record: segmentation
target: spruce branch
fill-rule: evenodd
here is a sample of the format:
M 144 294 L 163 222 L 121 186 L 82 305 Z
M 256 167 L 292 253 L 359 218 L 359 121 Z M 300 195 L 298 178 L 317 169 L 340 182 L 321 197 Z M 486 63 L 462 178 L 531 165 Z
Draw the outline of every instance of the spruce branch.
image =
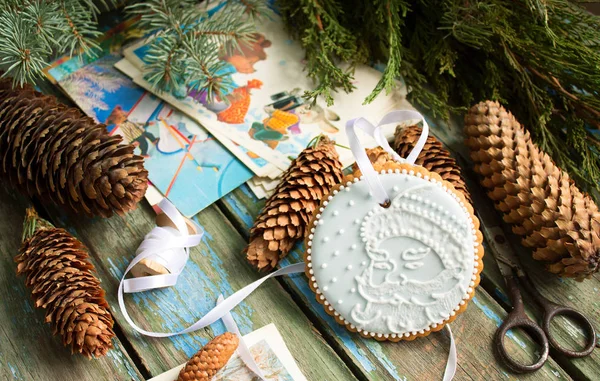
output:
M 219 52 L 224 49 L 231 51 L 239 49 L 241 45 L 249 45 L 256 41 L 255 32 L 255 21 L 269 12 L 263 0 L 226 1 L 223 8 L 210 17 L 207 2 L 198 6 L 195 1 L 185 0 L 150 0 L 131 5 L 127 8 L 131 13 L 141 15 L 139 25 L 146 30 L 155 31 L 148 41 L 149 48 L 145 58 L 144 76 L 155 89 L 183 96 L 187 93 L 185 88 L 205 91 L 210 100 L 214 97 L 221 99 L 234 88 L 234 84 L 230 78 L 231 71 L 228 65 L 220 59 Z
M 0 0 L 0 44 L 3 48 L 3 55 L 0 59 L 0 70 L 4 71 L 3 76 L 13 76 L 13 85 L 21 86 L 25 83 L 34 81 L 40 77 L 44 68 L 55 53 L 62 53 L 73 54 L 77 53 L 92 54 L 98 46 L 95 40 L 100 34 L 97 28 L 97 17 L 101 10 L 94 0 L 61 0 L 57 1 L 41 0 Z M 99 4 L 103 7 L 115 5 L 117 0 L 99 0 Z

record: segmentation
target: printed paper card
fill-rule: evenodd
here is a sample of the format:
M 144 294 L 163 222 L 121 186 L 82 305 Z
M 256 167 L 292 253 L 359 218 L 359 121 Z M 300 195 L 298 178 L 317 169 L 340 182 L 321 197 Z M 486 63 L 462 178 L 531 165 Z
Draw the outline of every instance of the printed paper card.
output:
M 86 114 L 107 125 L 109 133 L 122 135 L 126 141 L 136 145 L 136 151 L 146 158 L 145 165 L 149 172 L 149 178 L 161 193 L 165 194 L 184 215 L 192 216 L 224 195 L 250 179 L 253 174 L 225 148 L 196 123 L 181 113 L 170 109 L 159 99 L 133 83 L 130 79 L 115 69 L 114 64 L 122 57 L 115 55 L 109 55 L 84 66 L 61 78 L 58 83 L 71 97 Z
M 381 73 L 367 66 L 361 66 L 355 69 L 355 91 L 349 94 L 343 92 L 334 94 L 335 106 L 329 107 L 322 103 L 314 105 L 305 102 L 302 96 L 305 90 L 313 89 L 314 84 L 307 78 L 303 63 L 304 53 L 300 45 L 289 38 L 279 17 L 273 16 L 272 20 L 261 22 L 255 44 L 237 49 L 223 49 L 219 56 L 232 65 L 232 79 L 238 85 L 225 99 L 209 101 L 205 93 L 187 88 L 178 90 L 171 94 L 162 93 L 158 95 L 193 118 L 215 134 L 222 134 L 273 163 L 282 170 L 287 168 L 291 159 L 297 156 L 316 135 L 323 133 L 334 139 L 342 146 L 348 146 L 344 128 L 346 121 L 360 115 L 374 122 L 379 120 L 386 112 L 401 108 L 413 108 L 405 99 L 405 93 L 401 87 L 389 94 L 382 94 L 369 105 L 361 105 L 380 79 Z M 138 65 L 144 60 L 145 46 L 139 46 L 128 51 L 129 56 L 136 55 Z M 352 164 L 353 159 L 349 150 L 339 147 L 339 152 L 344 165 Z M 134 80 L 146 89 L 153 90 L 140 73 Z M 365 147 L 374 145 L 373 140 L 361 135 Z M 394 125 L 386 129 L 387 135 L 393 135 Z
M 306 381 L 306 379 L 298 367 L 279 332 L 274 324 L 270 324 L 244 336 L 243 339 L 254 357 L 255 361 L 268 381 Z M 246 366 L 236 353 L 234 354 L 225 367 L 222 368 L 210 381 L 257 381 L 258 377 L 253 374 Z M 149 380 L 150 381 L 171 381 L 177 379 L 180 371 L 185 365 L 185 363 Z
M 241 146 L 235 143 L 217 130 L 213 130 L 212 134 L 232 153 L 253 172 L 258 176 L 267 176 L 275 177 L 282 171 L 261 157 Z M 134 78 L 138 76 L 141 72 L 132 62 L 126 59 L 121 59 L 115 64 L 115 68 L 119 70 L 129 77 Z

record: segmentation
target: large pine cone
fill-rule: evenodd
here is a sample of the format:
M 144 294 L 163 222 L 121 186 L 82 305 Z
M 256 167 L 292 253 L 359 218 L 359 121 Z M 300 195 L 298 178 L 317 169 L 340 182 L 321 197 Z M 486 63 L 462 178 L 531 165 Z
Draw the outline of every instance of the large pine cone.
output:
M 540 150 L 533 142 L 530 136 L 512 115 L 496 102 L 487 101 L 472 107 L 465 118 L 466 144 L 471 150 L 471 157 L 475 163 L 474 170 L 483 176 L 482 184 L 489 190 L 488 195 L 495 203 L 497 209 L 504 213 L 504 220 L 513 225 L 513 231 L 523 237 L 522 244 L 534 249 L 533 258 L 548 262 L 548 270 L 559 275 L 581 279 L 587 277 L 599 270 L 600 244 L 600 213 L 597 206 L 590 197 L 579 190 L 566 172 L 560 170 L 548 155 Z
M 216 337 L 207 344 L 190 359 L 180 373 L 177 381 L 210 381 L 215 374 L 224 366 L 225 366 L 239 345 L 239 338 L 233 333 L 227 332 Z
M 0 80 L 0 154 L 0 175 L 28 193 L 69 207 L 75 211 L 82 211 L 89 215 L 111 216 L 114 212 L 122 214 L 134 208 L 144 195 L 147 187 L 147 174 L 141 157 L 133 154 L 134 146 L 121 144 L 122 137 L 108 135 L 105 124 L 99 124 L 76 109 L 60 104 L 55 97 L 42 95 L 29 86 L 19 89 L 12 89 L 11 78 Z
M 104 356 L 112 346 L 112 339 L 115 335 L 112 329 L 113 321 L 99 281 L 93 274 L 94 266 L 87 260 L 88 254 L 83 244 L 63 229 L 55 228 L 48 222 L 38 217 L 32 208 L 27 211 L 24 227 L 24 240 L 19 255 L 14 258 L 17 263 L 17 275 L 26 275 L 26 285 L 31 288 L 35 306 L 46 309 L 46 322 L 52 325 L 54 335 L 61 335 L 64 346 L 70 346 L 72 353 L 80 353 L 89 358 Z
M 266 202 L 265 206 L 257 218 L 250 232 L 250 242 L 245 251 L 247 258 L 251 264 L 261 270 L 269 270 L 276 266 L 279 260 L 287 255 L 297 240 L 305 238 L 305 229 L 322 198 L 328 194 L 331 188 L 342 180 L 342 166 L 333 142 L 323 135 L 314 146 L 304 149 L 292 163 L 274 193 Z

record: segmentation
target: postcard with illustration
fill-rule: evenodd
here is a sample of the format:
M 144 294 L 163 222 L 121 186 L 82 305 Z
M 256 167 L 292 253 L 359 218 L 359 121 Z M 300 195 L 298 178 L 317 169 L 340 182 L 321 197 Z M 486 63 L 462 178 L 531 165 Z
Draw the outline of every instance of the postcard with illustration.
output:
M 146 124 L 146 132 L 155 143 L 150 148 L 145 161 L 145 166 L 149 172 L 152 183 L 186 216 L 192 216 L 242 184 L 252 177 L 253 173 L 220 144 L 218 140 L 181 112 L 173 109 L 162 101 Z
M 383 93 L 368 105 L 361 105 L 381 77 L 381 73 L 368 66 L 357 67 L 355 71 L 355 90 L 351 93 L 334 93 L 334 105 L 328 108 L 324 103 L 310 104 L 302 97 L 304 91 L 314 88 L 314 84 L 306 75 L 303 62 L 304 52 L 300 45 L 289 38 L 279 17 L 275 16 L 261 23 L 253 45 L 234 48 L 223 47 L 221 58 L 229 62 L 233 68 L 231 76 L 237 87 L 222 99 L 208 100 L 205 93 L 190 89 L 177 89 L 171 94 L 162 93 L 158 95 L 186 113 L 212 132 L 223 134 L 235 142 L 258 154 L 281 169 L 286 169 L 293 158 L 318 134 L 326 134 L 341 146 L 348 146 L 343 126 L 347 120 L 360 116 L 376 122 L 388 111 L 401 108 L 412 108 L 405 98 L 405 90 L 400 86 L 389 94 Z M 348 165 L 354 160 L 348 148 L 338 147 L 343 164 Z M 128 51 L 138 56 L 137 65 L 144 60 L 144 45 Z M 134 81 L 147 89 L 151 88 L 141 73 Z M 365 136 L 361 136 L 366 147 L 373 145 L 373 141 Z M 388 126 L 387 134 L 393 134 L 393 126 Z
M 212 134 L 232 153 L 254 173 L 259 176 L 275 176 L 282 171 L 264 159 L 245 148 L 237 144 L 218 131 L 212 131 Z M 115 64 L 115 68 L 119 70 L 129 77 L 134 78 L 142 72 L 130 61 L 126 59 L 122 59 Z M 137 48 L 134 44 L 133 49 Z
M 114 64 L 122 57 L 117 55 L 108 55 L 89 64 L 65 76 L 58 82 L 85 113 L 99 122 L 105 123 L 110 134 L 118 134 L 123 136 L 124 140 L 136 145 L 136 152 L 146 158 L 145 165 L 149 172 L 149 178 L 159 191 L 169 198 L 184 215 L 192 216 L 224 195 L 251 178 L 252 174 L 240 161 L 195 122 L 178 111 L 170 109 L 162 101 L 135 84 L 126 76 L 114 68 Z
M 244 336 L 243 339 L 254 357 L 256 363 L 262 372 L 266 381 L 306 381 L 305 377 L 300 370 L 297 365 L 279 332 L 274 324 L 269 324 Z M 260 379 L 250 370 L 247 367 L 235 352 L 228 363 L 210 380 L 215 381 L 227 381 L 231 380 L 240 381 L 256 381 Z M 149 380 L 150 381 L 171 381 L 177 379 L 179 373 L 186 364 L 182 364 Z

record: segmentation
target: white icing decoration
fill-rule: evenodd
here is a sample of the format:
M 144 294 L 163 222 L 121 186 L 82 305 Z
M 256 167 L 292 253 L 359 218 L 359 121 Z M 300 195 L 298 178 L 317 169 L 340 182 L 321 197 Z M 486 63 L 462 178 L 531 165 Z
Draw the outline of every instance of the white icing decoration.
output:
M 369 194 L 369 189 L 365 181 L 355 178 L 354 183 L 347 182 L 345 192 L 339 192 L 323 205 L 341 218 L 324 224 L 318 215 L 313 241 L 311 257 L 317 284 L 330 284 L 321 288 L 327 300 L 337 301 L 334 313 L 339 313 L 339 320 L 356 326 L 358 331 L 366 335 L 408 336 L 431 330 L 454 316 L 473 290 L 478 268 L 477 248 L 478 244 L 473 222 L 465 207 L 460 205 L 457 197 L 439 182 L 426 176 L 417 176 L 414 171 L 380 175 L 381 182 L 392 199 L 390 208 L 381 208 Z M 343 256 L 327 256 L 328 252 L 340 253 L 335 248 L 349 248 Z M 348 263 L 361 263 L 360 267 Z M 364 200 L 357 204 L 353 200 Z

